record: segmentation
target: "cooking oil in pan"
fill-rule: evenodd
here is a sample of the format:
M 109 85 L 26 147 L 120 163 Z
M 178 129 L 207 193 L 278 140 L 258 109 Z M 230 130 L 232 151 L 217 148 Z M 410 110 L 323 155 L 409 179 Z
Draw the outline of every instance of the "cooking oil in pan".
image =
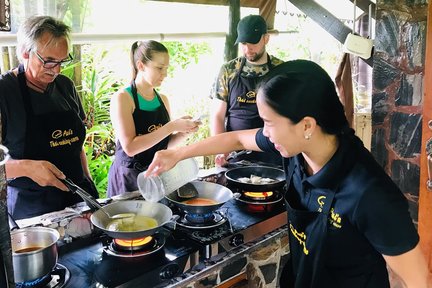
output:
M 115 219 L 109 222 L 106 229 L 110 231 L 129 232 L 142 231 L 152 229 L 158 226 L 157 220 L 151 217 L 146 216 L 136 215 L 137 216 L 120 219 Z

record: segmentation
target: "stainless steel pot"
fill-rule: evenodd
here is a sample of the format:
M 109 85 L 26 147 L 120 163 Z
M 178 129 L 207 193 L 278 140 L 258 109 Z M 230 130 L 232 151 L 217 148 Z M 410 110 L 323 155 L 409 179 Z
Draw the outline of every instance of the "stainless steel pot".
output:
M 104 209 L 110 215 L 115 215 L 127 213 L 133 213 L 139 216 L 144 216 L 152 218 L 157 221 L 157 227 L 144 230 L 128 232 L 122 231 L 112 231 L 107 229 L 107 227 L 110 223 L 113 220 L 107 216 L 105 212 L 100 209 L 93 213 L 90 219 L 92 223 L 106 234 L 112 238 L 130 240 L 152 235 L 158 231 L 163 225 L 173 221 L 173 215 L 171 209 L 165 205 L 160 203 L 154 203 L 141 200 L 128 200 L 126 201 L 122 201 L 111 203 L 105 206 Z
M 201 181 L 192 181 L 187 184 L 192 184 L 195 188 L 198 193 L 197 197 L 202 198 L 209 199 L 214 201 L 218 204 L 208 205 L 192 205 L 184 203 L 184 201 L 189 199 L 179 197 L 177 191 L 175 191 L 165 196 L 166 199 L 174 205 L 185 212 L 199 214 L 203 214 L 210 213 L 216 210 L 220 207 L 225 203 L 234 197 L 239 197 L 241 194 L 235 194 L 229 189 L 219 184 L 209 182 Z
M 51 228 L 41 227 L 29 227 L 27 228 L 22 228 L 17 230 L 11 231 L 11 238 L 14 273 L 15 282 L 17 283 L 35 280 L 44 276 L 51 272 L 57 263 L 58 255 L 56 242 L 58 241 L 60 236 L 57 230 Z

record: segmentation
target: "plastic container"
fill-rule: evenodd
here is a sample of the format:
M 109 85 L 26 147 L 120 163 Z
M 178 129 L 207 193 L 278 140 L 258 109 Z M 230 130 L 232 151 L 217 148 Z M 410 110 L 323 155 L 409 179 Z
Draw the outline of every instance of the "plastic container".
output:
M 198 162 L 193 158 L 189 158 L 178 162 L 172 169 L 171 169 L 162 173 L 158 176 L 143 177 L 145 172 L 140 173 L 137 178 L 137 184 L 140 192 L 146 201 L 153 202 L 157 202 L 164 198 L 164 196 L 176 190 L 192 180 L 196 179 L 199 171 Z

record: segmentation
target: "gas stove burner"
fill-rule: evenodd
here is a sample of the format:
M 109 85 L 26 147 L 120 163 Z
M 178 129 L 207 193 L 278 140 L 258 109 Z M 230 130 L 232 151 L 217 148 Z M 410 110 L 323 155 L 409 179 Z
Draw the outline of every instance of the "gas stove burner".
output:
M 242 196 L 246 199 L 254 200 L 259 201 L 269 201 L 275 198 L 277 198 L 277 192 L 269 191 L 262 192 L 244 191 Z
M 148 236 L 143 238 L 137 239 L 128 240 L 120 239 L 113 239 L 112 245 L 115 251 L 129 252 L 130 251 L 138 251 L 150 249 L 155 245 L 155 237 L 151 236 Z
M 63 265 L 58 262 L 50 273 L 42 277 L 32 281 L 22 282 L 15 284 L 16 288 L 61 288 L 66 285 L 70 278 L 70 271 Z
M 184 217 L 186 221 L 196 224 L 196 223 L 201 224 L 214 222 L 216 217 L 216 214 L 212 212 L 208 212 L 210 213 L 201 214 L 193 213 L 186 213 Z
M 218 211 L 215 211 L 205 215 L 205 217 L 200 217 L 204 214 L 190 214 L 186 213 L 183 217 L 181 217 L 177 220 L 177 224 L 186 228 L 197 229 L 205 229 L 217 227 L 223 224 L 227 221 L 227 217 L 223 213 Z M 201 220 L 206 219 L 203 221 Z
M 271 198 L 273 199 L 261 200 L 254 200 L 250 199 L 244 195 L 243 195 L 239 198 L 236 199 L 236 200 L 245 204 L 246 210 L 249 212 L 268 212 L 272 211 L 275 205 L 276 205 L 283 200 L 283 196 L 281 193 L 277 193 Z
M 132 240 L 114 239 L 109 244 L 104 250 L 108 255 L 114 256 L 131 258 L 135 257 L 139 257 L 149 255 L 157 252 L 164 246 L 165 242 L 165 237 L 161 234 L 156 233 L 151 236 L 145 238 Z

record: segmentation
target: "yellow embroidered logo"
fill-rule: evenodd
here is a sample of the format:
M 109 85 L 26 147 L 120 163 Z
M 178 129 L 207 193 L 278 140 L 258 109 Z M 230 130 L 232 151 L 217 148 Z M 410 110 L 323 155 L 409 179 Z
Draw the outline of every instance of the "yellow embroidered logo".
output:
M 256 104 L 256 92 L 254 91 L 249 91 L 243 96 L 238 96 L 237 98 L 237 102 L 240 103 L 252 104 Z
M 250 98 L 248 99 L 252 98 L 256 98 L 256 92 L 254 91 L 250 91 L 246 93 L 246 98 Z
M 154 131 L 155 131 L 163 126 L 162 124 L 152 124 L 154 125 L 150 125 L 148 129 L 149 134 L 150 133 Z
M 339 229 L 342 227 L 341 223 L 342 221 L 341 216 L 337 213 L 335 212 L 334 208 L 331 208 L 330 213 L 330 217 L 328 220 L 330 224 L 336 228 L 340 228 Z M 325 202 L 326 196 L 320 196 L 317 198 L 317 202 L 319 206 L 318 211 L 318 212 L 322 212 L 322 208 L 323 208 Z
M 299 242 L 299 244 L 303 246 L 303 252 L 306 256 L 307 255 L 309 254 L 309 250 L 306 247 L 306 239 L 307 237 L 305 233 L 303 232 L 299 232 L 294 228 L 292 224 L 290 224 L 290 230 L 292 234 Z
M 75 142 L 79 141 L 79 137 L 77 136 L 73 136 L 74 133 L 72 129 L 67 129 L 69 130 L 57 130 L 53 131 L 51 135 L 52 139 L 56 139 L 49 142 L 50 147 L 57 147 L 65 145 L 71 145 Z M 64 138 L 62 139 L 60 141 L 60 138 Z
M 317 198 L 318 206 L 319 204 L 318 212 L 322 212 L 322 208 L 324 204 L 324 200 L 326 199 L 326 196 L 320 196 Z
M 52 136 L 53 139 L 59 139 L 60 137 L 64 137 L 71 136 L 73 134 L 73 130 L 71 129 L 67 129 L 69 130 L 57 130 L 53 131 Z
M 342 226 L 341 224 L 342 220 L 340 215 L 334 211 L 334 208 L 331 208 L 331 212 L 330 210 L 331 216 L 330 214 L 331 218 L 329 219 L 329 223 L 335 227 L 340 229 Z

